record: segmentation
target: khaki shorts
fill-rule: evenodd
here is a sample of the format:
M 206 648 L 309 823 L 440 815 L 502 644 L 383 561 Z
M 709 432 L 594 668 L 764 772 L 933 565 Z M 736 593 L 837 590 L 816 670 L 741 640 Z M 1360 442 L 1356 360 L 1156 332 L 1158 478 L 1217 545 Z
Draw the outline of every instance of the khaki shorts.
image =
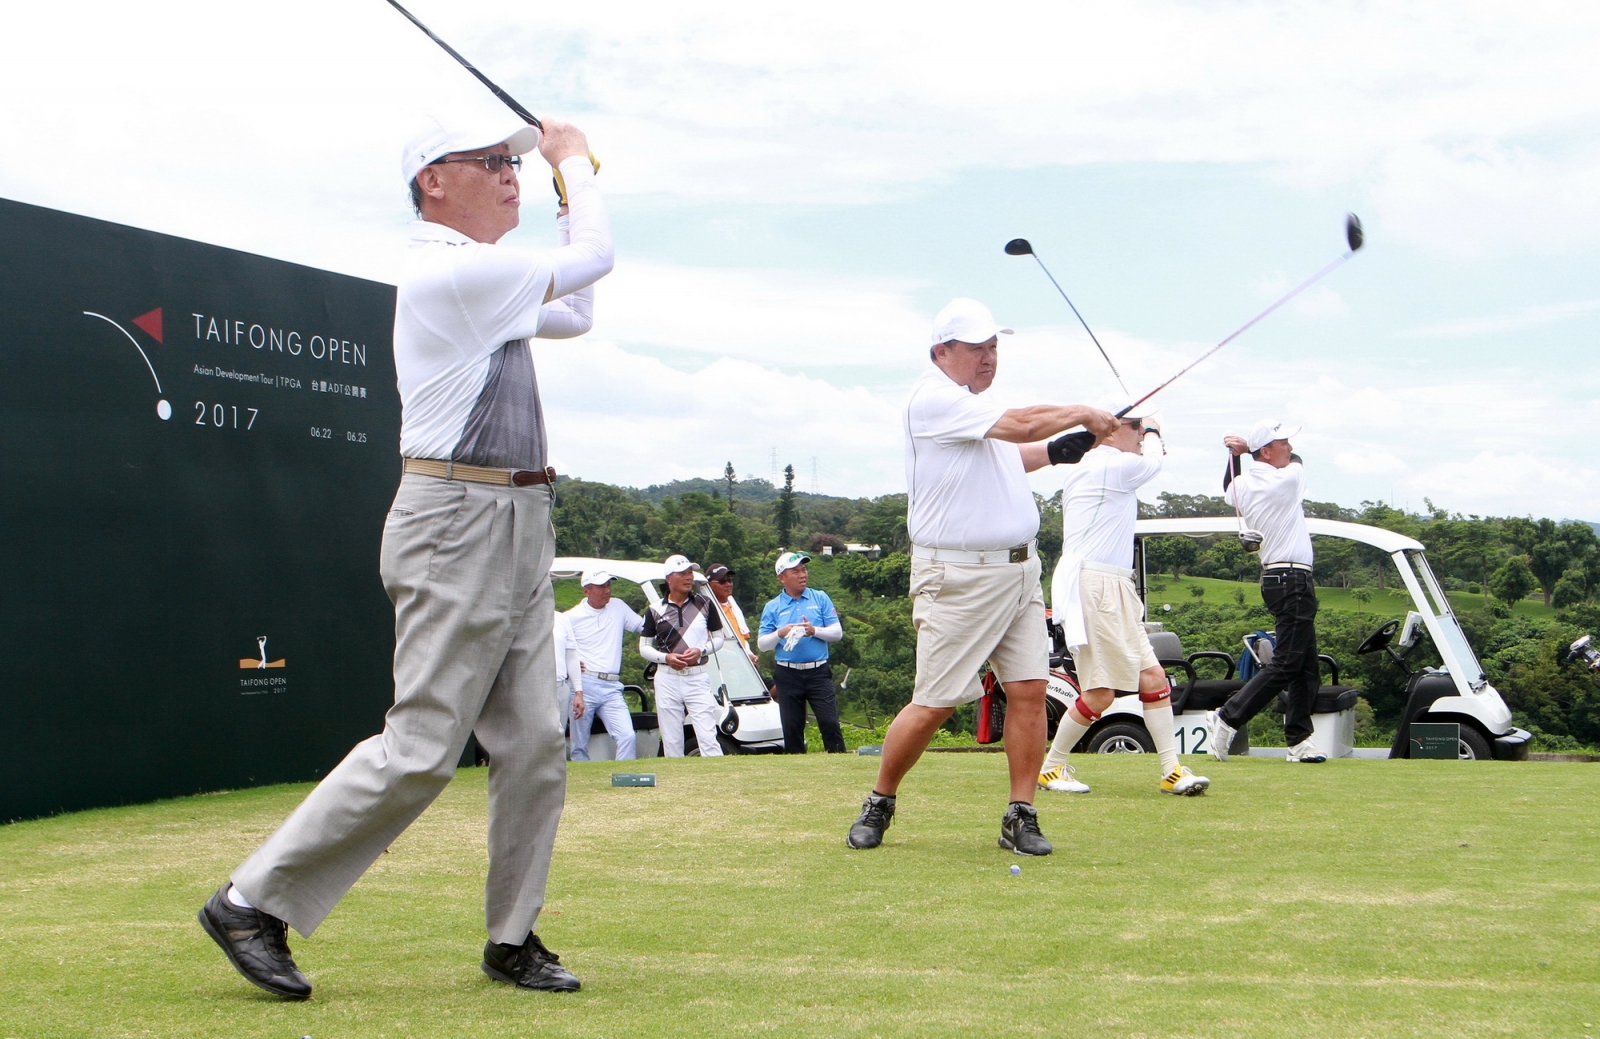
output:
M 910 589 L 913 600 L 913 623 L 917 632 L 916 677 L 912 702 L 923 707 L 949 708 L 978 699 L 983 694 L 978 672 L 987 660 L 1001 683 L 1047 679 L 1049 647 L 1037 554 L 1022 563 L 963 564 L 913 558 Z
M 1081 689 L 1107 688 L 1123 691 L 1138 691 L 1139 671 L 1159 665 L 1142 623 L 1144 609 L 1132 580 L 1117 574 L 1084 568 L 1080 574 L 1080 595 L 1088 643 L 1073 656 Z

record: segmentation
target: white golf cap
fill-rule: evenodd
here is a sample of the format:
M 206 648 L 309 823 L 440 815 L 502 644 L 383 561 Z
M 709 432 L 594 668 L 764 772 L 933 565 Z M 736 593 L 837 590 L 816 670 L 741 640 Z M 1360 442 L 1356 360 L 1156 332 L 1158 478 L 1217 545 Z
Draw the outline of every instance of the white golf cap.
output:
M 664 561 L 665 573 L 672 574 L 694 569 L 695 565 L 686 557 L 680 554 L 673 554 Z
M 780 575 L 787 570 L 809 563 L 811 557 L 802 553 L 790 552 L 779 556 L 775 564 L 775 572 Z
M 1246 440 L 1248 449 L 1252 452 L 1258 451 L 1273 441 L 1282 439 L 1286 440 L 1298 434 L 1301 427 L 1288 425 L 1269 419 L 1260 421 L 1252 430 Z
M 580 587 L 597 586 L 602 586 L 610 583 L 615 580 L 614 576 L 604 569 L 585 570 L 581 575 L 580 582 Z
M 491 147 L 503 143 L 508 146 L 511 154 L 519 155 L 534 151 L 539 145 L 542 136 L 537 128 L 520 122 L 513 116 L 492 117 L 479 113 L 458 113 L 445 117 L 425 117 L 402 149 L 401 168 L 403 180 L 409 185 L 423 167 L 448 154 Z
M 998 326 L 989 308 L 980 302 L 969 298 L 955 298 L 934 317 L 931 342 L 935 345 L 953 340 L 973 344 L 981 344 L 1000 334 L 1013 334 L 1013 329 Z

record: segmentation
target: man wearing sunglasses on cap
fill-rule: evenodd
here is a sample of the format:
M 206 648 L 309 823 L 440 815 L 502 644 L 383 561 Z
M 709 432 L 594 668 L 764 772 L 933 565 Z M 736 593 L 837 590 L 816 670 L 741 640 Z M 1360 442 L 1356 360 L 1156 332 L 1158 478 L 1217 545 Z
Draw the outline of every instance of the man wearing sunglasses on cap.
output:
M 708 585 L 726 622 L 726 629 L 736 637 L 740 645 L 753 664 L 759 663 L 759 655 L 751 649 L 750 632 L 744 612 L 732 596 L 735 572 L 725 565 L 713 564 L 707 575 Z
M 611 234 L 581 131 L 550 120 L 541 131 L 503 115 L 460 114 L 426 123 L 403 147 L 400 169 L 418 216 L 396 299 L 394 356 L 402 407 L 403 478 L 384 528 L 379 570 L 396 611 L 395 698 L 381 733 L 357 745 L 200 911 L 200 922 L 243 976 L 263 989 L 290 999 L 308 999 L 312 986 L 290 956 L 285 926 L 309 936 L 372 863 L 443 790 L 473 733 L 489 757 L 485 974 L 524 989 L 573 992 L 580 984 L 535 934 L 564 795 L 566 764 L 553 655 L 551 510 L 554 478 L 528 339 L 580 336 L 592 327 L 592 284 L 612 269 Z M 519 156 L 536 151 L 564 176 L 570 202 L 557 215 L 558 247 L 539 251 L 496 245 L 520 220 Z

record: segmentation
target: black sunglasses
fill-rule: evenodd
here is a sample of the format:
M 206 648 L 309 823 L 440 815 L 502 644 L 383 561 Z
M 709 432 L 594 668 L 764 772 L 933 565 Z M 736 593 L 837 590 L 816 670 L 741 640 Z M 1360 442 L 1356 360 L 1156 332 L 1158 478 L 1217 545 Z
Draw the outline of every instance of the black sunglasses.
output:
M 521 156 L 492 153 L 484 156 L 461 158 L 442 158 L 435 160 L 429 165 L 456 163 L 482 163 L 487 171 L 491 173 L 499 173 L 504 165 L 509 164 L 513 171 L 520 171 L 522 160 Z

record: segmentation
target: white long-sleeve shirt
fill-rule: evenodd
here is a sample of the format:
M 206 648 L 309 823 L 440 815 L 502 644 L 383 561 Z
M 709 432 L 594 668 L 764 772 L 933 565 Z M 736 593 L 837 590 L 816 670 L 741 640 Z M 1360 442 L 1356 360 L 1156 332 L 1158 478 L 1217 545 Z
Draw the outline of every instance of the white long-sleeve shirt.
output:
M 611 270 L 613 255 L 609 221 L 586 156 L 564 160 L 560 167 L 568 188 L 569 214 L 558 222 L 561 243 L 556 249 L 536 251 L 476 242 L 453 228 L 420 220 L 411 224 L 411 245 L 397 291 L 394 344 L 397 379 L 402 405 L 401 453 L 405 456 L 524 468 L 545 467 L 543 421 L 526 338 L 565 338 L 585 334 L 592 326 L 592 284 Z
M 1128 452 L 1104 444 L 1086 453 L 1076 466 L 1067 466 L 1062 497 L 1063 525 L 1063 551 L 1052 579 L 1052 615 L 1062 624 L 1068 648 L 1076 649 L 1087 642 L 1080 592 L 1080 572 L 1085 561 L 1127 568 L 1132 568 L 1138 509 L 1137 490 L 1160 473 L 1164 459 L 1161 438 L 1152 431 L 1143 437 L 1143 454 Z
M 557 682 L 570 680 L 575 691 L 582 692 L 581 663 L 569 619 L 564 612 L 557 611 L 553 615 L 553 647 Z
M 1224 498 L 1239 510 L 1248 526 L 1262 534 L 1260 560 L 1263 567 L 1286 563 L 1313 564 L 1313 550 L 1304 515 L 1304 467 L 1298 460 L 1281 469 L 1255 461 L 1248 455 L 1240 455 L 1242 472 L 1235 477 L 1231 460 L 1224 481 Z

